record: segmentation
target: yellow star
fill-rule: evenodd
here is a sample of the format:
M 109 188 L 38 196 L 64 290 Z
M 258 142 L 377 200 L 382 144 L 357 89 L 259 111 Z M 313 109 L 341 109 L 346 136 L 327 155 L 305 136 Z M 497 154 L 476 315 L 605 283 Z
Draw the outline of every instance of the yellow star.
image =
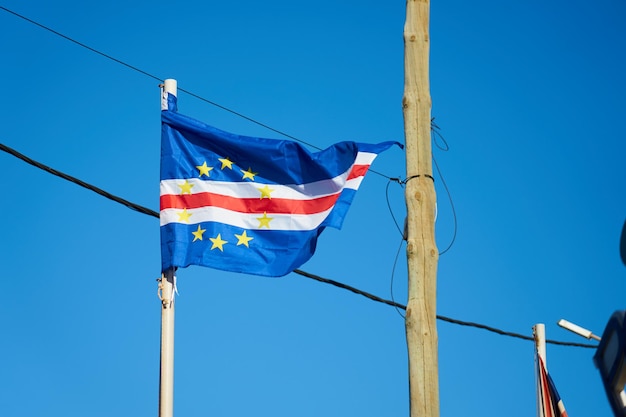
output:
M 274 219 L 273 218 L 267 217 L 267 213 L 265 212 L 264 211 L 263 217 L 255 218 L 260 221 L 259 228 L 261 228 L 264 226 L 265 226 L 269 229 L 270 227 L 269 222 Z
M 207 230 L 205 229 L 201 229 L 201 227 L 199 224 L 198 227 L 197 231 L 192 232 L 192 233 L 194 236 L 193 242 L 195 242 L 197 240 L 203 240 L 202 234 Z
M 222 163 L 221 168 L 222 170 L 227 167 L 228 168 L 232 170 L 232 166 L 233 162 L 227 157 L 228 158 L 218 158 L 218 160 Z
M 202 177 L 202 175 L 207 175 L 205 176 L 210 177 L 210 171 L 213 170 L 213 167 L 211 167 L 207 166 L 206 161 L 202 164 L 204 165 L 196 166 L 196 167 L 199 171 L 199 177 Z
M 189 219 L 192 214 L 187 212 L 186 208 L 184 208 L 182 212 L 178 213 L 179 218 L 179 222 L 189 222 Z
M 258 174 L 259 173 L 253 172 L 252 173 L 251 168 L 247 169 L 249 170 L 241 170 L 241 171 L 243 174 L 242 180 L 248 178 L 254 181 L 254 176 Z
M 189 183 L 186 179 L 185 182 L 186 183 L 180 184 L 177 185 L 181 188 L 181 194 L 191 194 L 191 188 L 195 185 L 191 183 Z
M 249 244 L 249 241 L 255 239 L 251 237 L 248 237 L 245 230 L 244 230 L 242 234 L 240 235 L 235 234 L 235 235 L 237 238 L 238 239 L 237 246 L 242 245 L 246 245 L 244 246 L 249 247 L 248 242 Z
M 212 250 L 216 248 L 223 252 L 223 245 L 229 242 L 226 241 L 221 239 L 221 234 L 218 234 L 216 238 L 209 238 L 212 243 L 213 243 L 211 249 Z
M 261 195 L 260 199 L 262 199 L 265 197 L 271 199 L 271 194 L 269 194 L 275 190 L 268 187 L 270 186 L 266 185 L 262 188 L 258 188 L 258 189 L 261 193 Z

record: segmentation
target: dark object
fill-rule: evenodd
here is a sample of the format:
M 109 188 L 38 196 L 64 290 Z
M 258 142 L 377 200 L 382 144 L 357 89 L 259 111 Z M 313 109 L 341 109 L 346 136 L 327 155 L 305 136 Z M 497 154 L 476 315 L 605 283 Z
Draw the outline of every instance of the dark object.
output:
M 600 343 L 594 356 L 593 360 L 600 373 L 610 405 L 616 417 L 626 417 L 626 394 L 623 389 L 626 383 L 626 364 L 625 360 L 626 350 L 626 334 L 625 321 L 626 311 L 616 311 L 611 317 L 608 322 L 603 333 Z
M 622 259 L 622 261 L 626 266 L 626 222 L 624 222 L 624 226 L 622 229 L 622 236 L 619 242 L 619 253 Z

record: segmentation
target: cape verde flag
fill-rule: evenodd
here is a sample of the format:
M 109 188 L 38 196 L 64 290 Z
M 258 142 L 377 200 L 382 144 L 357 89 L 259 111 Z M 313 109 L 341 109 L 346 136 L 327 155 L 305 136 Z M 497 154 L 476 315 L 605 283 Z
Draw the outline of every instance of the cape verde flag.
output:
M 222 131 L 176 112 L 176 97 L 170 94 L 167 98 L 167 110 L 162 111 L 160 206 L 162 269 L 199 265 L 229 271 L 268 276 L 283 276 L 305 263 L 314 253 L 318 236 L 328 226 L 339 229 L 361 181 L 377 154 L 399 142 L 372 144 L 341 142 L 314 154 L 295 142 L 242 136 Z

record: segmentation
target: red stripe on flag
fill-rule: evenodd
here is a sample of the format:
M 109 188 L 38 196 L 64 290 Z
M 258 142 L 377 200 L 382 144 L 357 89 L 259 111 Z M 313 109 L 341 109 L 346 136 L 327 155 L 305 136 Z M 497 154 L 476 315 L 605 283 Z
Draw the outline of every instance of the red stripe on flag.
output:
M 370 166 L 371 165 L 354 165 L 348 176 L 347 180 L 348 180 L 364 176 L 368 170 Z
M 242 213 L 260 213 L 265 212 L 279 214 L 314 214 L 330 209 L 335 203 L 339 196 L 339 194 L 330 195 L 309 200 L 297 200 L 274 198 L 275 199 L 243 198 L 239 198 L 210 193 L 199 193 L 190 195 L 178 195 L 168 194 L 160 196 L 160 209 L 195 209 L 205 207 L 217 207 Z

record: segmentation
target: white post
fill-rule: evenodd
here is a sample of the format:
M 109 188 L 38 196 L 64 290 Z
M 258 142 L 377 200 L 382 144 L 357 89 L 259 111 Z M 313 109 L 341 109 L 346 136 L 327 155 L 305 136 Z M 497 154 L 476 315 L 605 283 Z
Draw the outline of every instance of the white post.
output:
M 161 100 L 161 110 L 168 110 L 167 103 L 167 93 L 177 96 L 177 80 L 173 79 L 166 79 L 162 85 L 161 84 L 162 89 Z
M 540 323 L 533 326 L 533 332 L 535 340 L 535 344 L 539 355 L 543 361 L 544 365 L 547 370 L 546 353 L 545 324 Z
M 162 303 L 161 314 L 161 346 L 160 369 L 159 398 L 159 417 L 173 417 L 174 366 L 174 332 L 175 304 L 174 300 L 175 284 L 175 276 L 173 270 L 171 269 L 164 273 L 159 281 L 159 297 Z
M 547 369 L 546 356 L 546 349 L 545 328 L 544 324 L 540 323 L 533 326 L 533 332 L 537 354 L 541 359 L 546 369 Z M 537 403 L 537 413 L 538 417 L 545 417 L 544 407 L 542 399 L 543 397 L 541 390 L 542 390 L 541 378 L 541 374 L 540 372 L 536 375 Z M 536 369 L 539 369 L 539 365 L 540 364 L 536 363 Z
M 169 269 L 163 273 L 159 280 L 158 291 L 161 302 L 161 346 L 160 369 L 159 396 L 159 417 L 173 417 L 174 371 L 174 329 L 175 307 L 174 297 L 176 288 L 175 285 L 175 274 L 173 269 Z M 162 110 L 167 110 L 167 92 L 176 96 L 177 90 L 177 81 L 172 79 L 168 79 L 164 82 L 161 99 L 161 104 Z

